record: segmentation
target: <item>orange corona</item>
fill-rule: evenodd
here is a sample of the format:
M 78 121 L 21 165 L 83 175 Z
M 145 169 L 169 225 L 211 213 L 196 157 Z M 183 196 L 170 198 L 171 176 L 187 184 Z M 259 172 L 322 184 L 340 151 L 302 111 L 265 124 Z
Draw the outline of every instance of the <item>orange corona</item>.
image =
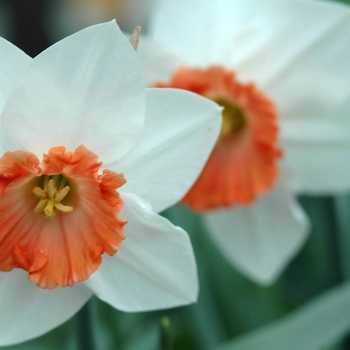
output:
M 24 151 L 6 152 L 0 159 L 0 242 L 2 248 L 0 252 L 0 271 L 9 271 L 15 268 L 21 268 L 28 271 L 30 280 L 34 281 L 39 287 L 51 289 L 58 286 L 65 287 L 87 279 L 101 264 L 101 254 L 106 253 L 112 256 L 118 250 L 124 237 L 123 229 L 127 221 L 118 218 L 123 204 L 117 189 L 125 183 L 124 175 L 105 169 L 100 175 L 98 172 L 102 164 L 96 155 L 81 145 L 73 152 L 68 152 L 63 146 L 51 148 L 45 155 L 41 164 L 34 154 Z
M 189 205 L 192 209 L 199 212 L 237 204 L 246 205 L 252 203 L 258 195 L 266 193 L 271 189 L 278 175 L 278 167 L 277 162 L 282 153 L 278 145 L 278 121 L 277 110 L 274 102 L 255 87 L 253 83 L 243 84 L 237 81 L 234 73 L 219 66 L 212 66 L 206 69 L 182 67 L 173 75 L 169 83 L 157 83 L 155 87 L 172 87 L 191 91 L 215 101 L 223 107 L 222 118 L 222 130 L 216 145 L 200 176 L 192 187 L 182 200 L 182 203 Z

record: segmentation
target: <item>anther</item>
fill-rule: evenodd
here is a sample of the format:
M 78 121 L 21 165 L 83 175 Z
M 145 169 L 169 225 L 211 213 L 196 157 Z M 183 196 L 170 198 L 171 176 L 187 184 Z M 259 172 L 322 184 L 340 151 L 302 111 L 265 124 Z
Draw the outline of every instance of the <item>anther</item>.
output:
M 71 188 L 67 185 L 68 181 L 64 176 L 60 175 L 54 175 L 52 176 L 44 175 L 43 184 L 43 188 L 35 187 L 32 192 L 39 200 L 39 201 L 34 210 L 34 211 L 38 213 L 43 212 L 45 218 L 49 219 L 53 219 L 56 214 L 56 209 L 64 213 L 68 213 L 73 211 L 73 207 L 64 205 L 61 202 L 67 195 Z
M 48 202 L 44 210 L 45 215 L 48 219 L 49 218 L 53 215 L 54 210 L 55 202 L 53 198 L 50 198 L 48 201 Z
M 65 187 L 56 193 L 55 197 L 54 198 L 56 202 L 60 202 L 61 201 L 65 198 L 68 193 L 70 189 L 70 188 L 71 187 L 67 186 Z
M 41 188 L 39 187 L 35 187 L 32 191 L 32 192 L 36 197 L 41 198 L 45 198 L 47 197 L 47 193 Z
M 40 200 L 36 206 L 34 210 L 34 211 L 38 213 L 42 212 L 45 208 L 48 202 L 48 201 L 47 197 L 46 199 L 40 199 Z
M 48 183 L 47 189 L 47 193 L 49 198 L 53 198 L 55 195 L 57 190 L 55 186 L 55 184 L 53 179 L 50 179 Z

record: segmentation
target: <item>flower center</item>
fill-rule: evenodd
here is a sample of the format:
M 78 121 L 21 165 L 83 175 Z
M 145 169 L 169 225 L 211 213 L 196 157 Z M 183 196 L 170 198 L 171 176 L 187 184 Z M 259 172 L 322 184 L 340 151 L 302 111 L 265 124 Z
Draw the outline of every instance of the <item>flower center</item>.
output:
M 219 140 L 224 138 L 235 134 L 244 128 L 246 124 L 246 117 L 243 109 L 238 106 L 228 102 L 225 98 L 221 98 L 213 100 L 225 109 L 222 112 L 222 126 L 220 135 Z
M 67 195 L 71 188 L 67 185 L 68 181 L 66 177 L 62 175 L 54 175 L 50 176 L 44 175 L 39 178 L 40 187 L 38 186 L 33 189 L 32 192 L 39 200 L 39 201 L 34 210 L 37 213 L 43 213 L 44 218 L 49 219 L 53 219 L 56 214 L 56 210 L 65 213 L 69 213 L 73 211 L 73 207 L 61 204 L 61 202 Z
M 51 148 L 41 161 L 32 153 L 21 150 L 6 152 L 0 159 L 0 272 L 9 271 L 15 268 L 21 268 L 28 271 L 29 279 L 36 283 L 38 287 L 52 289 L 58 286 L 66 287 L 85 280 L 100 267 L 103 253 L 113 256 L 121 246 L 124 237 L 124 230 L 127 220 L 118 218 L 124 204 L 118 190 L 126 181 L 123 174 L 106 169 L 99 173 L 102 164 L 96 155 L 81 144 L 72 152 L 61 146 Z
M 211 155 L 196 182 L 184 197 L 181 202 L 188 205 L 195 211 L 203 211 L 236 205 L 245 205 L 253 203 L 259 195 L 268 193 L 274 185 L 278 176 L 278 161 L 282 154 L 279 144 L 279 134 L 278 113 L 275 103 L 261 91 L 257 87 L 253 82 L 245 83 L 238 81 L 235 73 L 220 66 L 212 66 L 205 68 L 180 67 L 173 75 L 168 83 L 158 82 L 154 87 L 167 87 L 184 89 L 211 99 L 223 107 L 222 116 L 222 127 L 220 135 Z

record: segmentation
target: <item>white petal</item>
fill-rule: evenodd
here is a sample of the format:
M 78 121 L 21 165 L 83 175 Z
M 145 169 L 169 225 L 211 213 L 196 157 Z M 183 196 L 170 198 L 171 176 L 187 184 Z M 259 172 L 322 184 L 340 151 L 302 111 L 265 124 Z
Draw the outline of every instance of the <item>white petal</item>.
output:
M 57 288 L 53 290 L 46 290 L 38 288 L 35 284 L 27 279 L 27 273 L 21 270 L 16 269 L 10 272 L 0 272 L 0 346 L 10 345 L 28 340 L 39 336 L 58 326 L 67 320 L 77 312 L 92 295 L 91 291 L 87 287 L 82 284 L 76 284 L 71 288 Z
M 32 61 L 33 59 L 11 43 L 0 37 L 0 114 L 3 109 L 9 96 L 18 80 Z M 0 150 L 2 154 L 9 149 L 18 149 L 18 145 L 11 139 L 0 123 L 0 137 L 1 141 Z
M 253 204 L 249 206 L 238 206 L 223 210 L 219 210 L 208 213 L 204 217 L 210 233 L 214 240 L 227 258 L 242 272 L 254 281 L 263 285 L 271 284 L 278 276 L 304 243 L 309 229 L 309 224 L 306 216 L 292 194 L 290 180 L 290 174 L 285 169 L 281 169 L 280 179 L 273 190 L 267 195 L 262 196 Z
M 223 0 L 219 1 L 213 0 L 178 0 L 175 7 L 173 0 L 163 0 L 154 15 L 151 25 L 150 32 L 154 38 L 168 45 L 174 49 L 182 51 L 189 63 L 199 65 L 205 65 L 211 63 L 220 61 L 222 57 L 224 47 L 227 47 L 232 34 L 238 32 L 242 25 L 245 25 L 266 1 L 256 0 L 247 0 L 241 1 Z
M 172 50 L 168 47 L 158 42 L 154 41 L 148 37 L 141 36 L 138 47 L 137 52 L 141 65 L 144 75 L 145 82 L 146 86 L 150 87 L 157 82 L 168 82 L 170 78 L 179 66 L 183 64 L 183 62 L 178 53 Z
M 290 1 L 280 0 L 271 2 L 245 28 L 241 28 L 226 44 L 228 48 L 223 53 L 223 58 L 228 66 L 236 70 L 239 78 L 255 82 L 269 95 L 274 99 L 278 106 L 282 117 L 290 119 L 312 117 L 321 117 L 333 111 L 350 95 L 350 85 L 347 79 L 350 75 L 350 47 L 348 39 L 350 35 L 350 8 L 330 2 L 296 0 Z
M 24 72 L 28 65 L 31 63 L 32 59 L 22 51 L 11 43 L 0 37 L 0 100 L 0 111 L 2 111 L 7 99 L 11 92 L 15 84 L 20 77 Z
M 175 203 L 183 197 L 200 173 L 217 139 L 221 124 L 221 107 L 209 100 L 189 92 L 176 89 L 146 89 L 146 115 L 145 126 L 139 139 L 133 148 L 118 161 L 108 167 L 124 174 L 127 180 L 126 185 L 121 188 L 121 192 L 133 193 L 147 200 L 156 212 L 161 211 Z
M 346 191 L 350 190 L 350 136 L 349 132 L 350 128 L 350 104 L 347 109 L 341 109 L 339 112 L 340 116 L 334 115 L 328 120 L 320 119 L 285 121 L 282 125 L 282 139 L 286 155 L 298 175 L 300 184 L 299 190 L 304 193 L 329 195 L 338 192 Z
M 29 69 L 15 88 L 6 105 L 2 116 L 5 127 L 20 144 L 24 148 L 29 150 L 40 156 L 52 146 L 63 145 L 73 151 L 78 145 L 83 144 L 101 157 L 103 161 L 115 160 L 132 146 L 142 127 L 144 114 L 144 84 L 137 57 L 133 49 L 114 21 L 87 28 L 55 44 L 35 58 Z
M 188 304 L 197 300 L 198 286 L 196 266 L 192 248 L 188 235 L 180 228 L 173 225 L 166 219 L 154 213 L 147 204 L 135 196 L 128 194 L 124 194 L 123 199 L 125 203 L 121 217 L 126 217 L 129 221 L 125 228 L 126 239 L 116 255 L 112 257 L 104 256 L 102 265 L 85 283 L 91 288 L 98 297 L 118 309 L 125 311 L 141 311 L 168 308 Z
M 222 61 L 237 71 L 239 78 L 257 83 L 268 94 L 275 100 L 283 118 L 300 118 L 312 116 L 320 117 L 334 110 L 349 94 L 350 88 L 346 78 L 350 73 L 350 62 L 347 58 L 350 53 L 350 49 L 347 39 L 350 33 L 350 11 L 344 7 L 337 4 L 300 1 L 271 1 L 258 16 L 245 27 L 240 29 L 227 45 L 226 52 L 224 49 Z

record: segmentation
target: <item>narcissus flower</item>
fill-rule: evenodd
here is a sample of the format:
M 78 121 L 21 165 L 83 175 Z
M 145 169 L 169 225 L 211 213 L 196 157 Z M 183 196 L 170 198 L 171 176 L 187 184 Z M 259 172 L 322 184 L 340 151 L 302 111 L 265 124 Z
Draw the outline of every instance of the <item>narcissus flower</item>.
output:
M 222 207 L 226 207 L 237 204 L 250 204 L 256 199 L 257 195 L 269 192 L 276 180 L 278 173 L 277 162 L 282 153 L 279 148 L 278 132 L 277 109 L 273 101 L 260 92 L 253 84 L 242 84 L 238 82 L 233 72 L 226 70 L 220 66 L 211 66 L 206 69 L 182 67 L 175 72 L 168 84 L 160 83 L 155 85 L 159 87 L 172 87 L 191 91 L 211 99 L 224 107 L 222 114 L 222 126 L 220 136 L 214 149 L 207 163 L 200 176 L 182 201 L 196 211 L 201 212 Z
M 2 154 L 0 158 L 0 280 L 1 302 L 0 345 L 12 344 L 38 336 L 68 319 L 94 294 L 118 309 L 129 311 L 147 310 L 177 306 L 195 301 L 198 290 L 195 261 L 188 236 L 183 230 L 156 214 L 181 199 L 199 174 L 217 138 L 221 125 L 220 109 L 216 104 L 192 93 L 169 89 L 146 89 L 136 53 L 114 21 L 85 29 L 59 42 L 32 59 L 4 39 L 0 39 L 0 92 L 1 128 L 0 146 Z
M 225 1 L 204 0 L 178 1 L 175 7 L 171 1 L 164 0 L 155 15 L 151 33 L 154 39 L 173 48 L 173 53 L 152 43 L 144 42 L 139 53 L 142 61 L 147 82 L 150 86 L 174 87 L 191 91 L 211 99 L 223 107 L 222 117 L 223 121 L 220 137 L 201 175 L 182 201 L 194 210 L 201 213 L 212 237 L 230 261 L 245 274 L 262 285 L 272 283 L 304 242 L 309 228 L 307 218 L 295 199 L 296 191 L 327 194 L 350 189 L 348 162 L 350 151 L 349 120 L 340 110 L 350 95 L 350 63 L 349 58 L 350 12 L 348 8 L 338 4 L 298 0 L 288 1 Z M 296 182 L 290 166 L 299 178 Z

